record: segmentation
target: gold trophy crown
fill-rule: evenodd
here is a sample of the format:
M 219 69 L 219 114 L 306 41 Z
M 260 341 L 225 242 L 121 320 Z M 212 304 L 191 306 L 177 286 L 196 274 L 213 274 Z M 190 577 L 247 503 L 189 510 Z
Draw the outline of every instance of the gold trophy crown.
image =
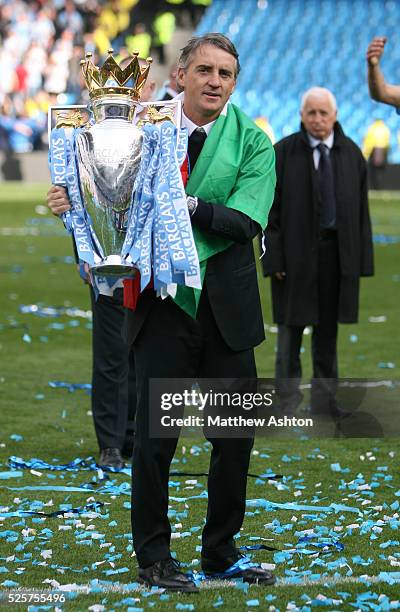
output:
M 133 53 L 133 57 L 127 66 L 123 70 L 113 57 L 113 49 L 109 49 L 107 58 L 101 67 L 96 66 L 92 61 L 92 53 L 86 53 L 86 59 L 81 61 L 82 70 L 89 93 L 91 99 L 97 99 L 112 95 L 118 95 L 126 97 L 136 101 L 140 100 L 142 90 L 149 73 L 152 58 L 146 58 L 146 64 L 142 69 L 138 57 L 138 52 Z

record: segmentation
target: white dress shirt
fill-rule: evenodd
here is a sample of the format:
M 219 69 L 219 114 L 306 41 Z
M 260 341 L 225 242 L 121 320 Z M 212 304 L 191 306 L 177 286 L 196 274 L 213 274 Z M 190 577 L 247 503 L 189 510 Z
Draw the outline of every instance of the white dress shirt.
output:
M 184 111 L 182 111 L 181 123 L 181 127 L 187 128 L 188 132 L 188 136 L 190 137 L 193 132 L 200 127 L 205 131 L 207 136 L 208 136 L 209 133 L 216 120 L 213 121 L 207 124 L 200 126 L 199 126 L 194 123 L 185 115 Z
M 330 152 L 334 142 L 334 132 L 332 131 L 330 135 L 326 139 L 322 141 L 315 138 L 309 133 L 307 132 L 308 137 L 310 145 L 313 149 L 313 154 L 314 166 L 316 170 L 318 169 L 321 152 L 316 148 L 319 144 L 323 144 L 327 146 Z

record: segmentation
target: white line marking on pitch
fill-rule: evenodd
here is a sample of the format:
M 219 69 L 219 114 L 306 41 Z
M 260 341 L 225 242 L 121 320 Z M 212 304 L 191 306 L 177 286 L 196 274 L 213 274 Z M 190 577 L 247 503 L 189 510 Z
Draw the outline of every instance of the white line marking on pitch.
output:
M 335 587 L 342 584 L 364 584 L 365 588 L 370 583 L 379 583 L 386 582 L 383 578 L 376 576 L 363 575 L 359 576 L 340 577 L 336 578 L 322 577 L 318 579 L 309 579 L 305 576 L 301 582 L 294 583 L 288 578 L 277 579 L 276 585 L 264 587 L 272 589 L 282 587 L 310 587 L 314 586 Z M 84 594 L 90 594 L 93 586 L 89 584 L 85 585 L 70 584 L 60 585 L 55 580 L 51 588 L 37 589 L 43 592 L 60 591 Z M 148 590 L 140 585 L 134 588 L 127 589 L 127 584 L 104 585 L 100 583 L 96 585 L 96 589 L 101 589 L 101 593 L 122 593 L 126 594 L 134 592 L 142 592 Z M 235 586 L 235 582 L 227 580 L 208 580 L 199 583 L 199 589 L 210 590 L 225 588 L 231 588 Z M 395 579 L 396 584 L 400 583 L 400 579 Z M 159 589 L 160 593 L 164 592 L 164 589 Z

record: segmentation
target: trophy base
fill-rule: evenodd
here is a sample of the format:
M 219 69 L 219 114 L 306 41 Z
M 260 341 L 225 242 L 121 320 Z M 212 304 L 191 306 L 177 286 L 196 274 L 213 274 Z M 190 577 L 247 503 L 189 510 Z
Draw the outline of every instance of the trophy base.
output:
M 109 276 L 125 278 L 133 278 L 138 270 L 133 265 L 128 263 L 119 255 L 109 255 L 99 263 L 98 263 L 91 267 L 91 271 L 94 275 L 101 276 Z

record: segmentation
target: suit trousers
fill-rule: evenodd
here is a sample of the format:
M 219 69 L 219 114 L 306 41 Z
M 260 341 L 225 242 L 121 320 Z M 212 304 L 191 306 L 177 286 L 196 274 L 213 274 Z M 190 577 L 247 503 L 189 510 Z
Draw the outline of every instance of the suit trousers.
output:
M 171 528 L 167 517 L 169 468 L 179 439 L 158 439 L 149 437 L 149 378 L 212 378 L 256 378 L 256 369 L 253 349 L 234 351 L 227 346 L 218 329 L 211 309 L 207 291 L 204 286 L 196 320 L 190 317 L 169 298 L 163 300 L 156 298 L 133 345 L 137 379 L 137 408 L 136 433 L 132 469 L 132 522 L 133 542 L 140 567 L 146 568 L 159 560 L 170 557 L 170 544 Z M 208 480 L 208 505 L 206 522 L 202 537 L 202 555 L 217 560 L 235 555 L 234 535 L 241 529 L 245 511 L 247 474 L 254 438 L 234 439 L 213 439 Z
M 109 448 L 115 448 L 122 449 L 127 430 L 133 430 L 136 406 L 136 392 L 134 362 L 130 354 L 130 347 L 122 337 L 122 327 L 124 316 L 122 289 L 117 289 L 112 296 L 99 295 L 96 301 L 92 287 L 90 290 L 93 318 L 92 345 L 92 411 L 96 435 L 100 449 Z
M 312 338 L 312 353 L 313 375 L 311 383 L 311 409 L 312 413 L 333 414 L 337 411 L 336 398 L 338 371 L 337 358 L 338 307 L 340 283 L 340 267 L 336 232 L 328 232 L 321 233 L 318 243 L 318 305 L 319 319 L 317 324 L 313 325 Z M 300 356 L 304 326 L 278 325 L 278 334 L 275 372 L 280 406 L 284 412 L 293 413 L 301 402 L 303 396 L 299 389 L 302 372 Z

